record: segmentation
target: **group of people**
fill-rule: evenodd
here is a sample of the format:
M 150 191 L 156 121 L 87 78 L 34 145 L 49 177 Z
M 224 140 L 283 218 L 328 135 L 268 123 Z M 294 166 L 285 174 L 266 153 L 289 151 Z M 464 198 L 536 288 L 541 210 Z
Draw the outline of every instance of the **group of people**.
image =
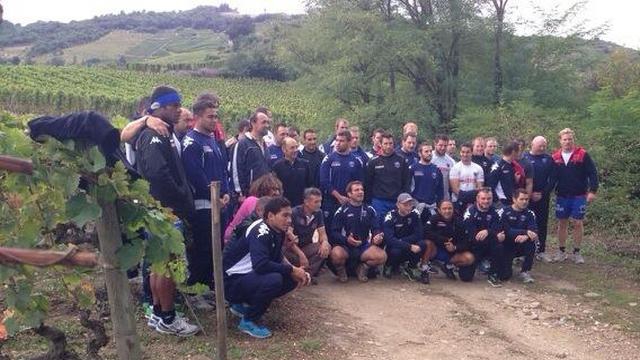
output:
M 393 135 L 381 128 L 372 131 L 370 152 L 360 146 L 360 130 L 341 117 L 335 121 L 334 135 L 319 145 L 317 131 L 308 128 L 301 133 L 294 127 L 279 123 L 271 129 L 272 113 L 266 108 L 257 108 L 249 118 L 239 122 L 236 135 L 227 139 L 218 115 L 221 100 L 213 94 L 202 94 L 194 101 L 191 111 L 182 108 L 179 92 L 163 85 L 154 90 L 140 117 L 123 129 L 121 136 L 136 156 L 130 156 L 142 177 L 149 181 L 151 194 L 179 218 L 188 235 L 187 256 L 189 275 L 188 284 L 203 283 L 212 287 L 211 214 L 212 202 L 219 201 L 224 239 L 223 262 L 225 295 L 231 312 L 240 317 L 238 329 L 252 336 L 265 339 L 272 332 L 259 322 L 274 299 L 302 286 L 316 284 L 325 264 L 339 282 L 347 282 L 351 276 L 363 282 L 378 276 L 389 278 L 399 274 L 428 285 L 431 273 L 443 272 L 450 280 L 472 281 L 478 272 L 485 273 L 490 284 L 496 287 L 513 276 L 512 265 L 515 257 L 523 257 L 519 277 L 525 284 L 535 281 L 530 273 L 535 258 L 544 262 L 572 260 L 579 264 L 585 261 L 580 252 L 587 203 L 595 199 L 598 183 L 595 165 L 587 152 L 575 144 L 575 132 L 567 128 L 559 132 L 560 148 L 551 154 L 546 153 L 547 140 L 537 135 L 525 153 L 525 142 L 517 139 L 504 145 L 499 155 L 497 139 L 478 137 L 457 149 L 455 140 L 437 134 L 432 141 L 419 142 L 418 127 L 413 121 L 405 124 L 397 147 Z M 149 278 L 153 306 L 147 324 L 160 332 L 189 337 L 200 330 L 175 312 L 175 284 L 168 278 L 152 273 Z M 555 192 L 559 247 L 554 255 L 547 254 L 546 239 L 551 193 Z M 211 199 L 209 186 L 214 180 L 221 183 L 220 199 Z M 569 219 L 573 220 L 573 252 L 566 251 Z

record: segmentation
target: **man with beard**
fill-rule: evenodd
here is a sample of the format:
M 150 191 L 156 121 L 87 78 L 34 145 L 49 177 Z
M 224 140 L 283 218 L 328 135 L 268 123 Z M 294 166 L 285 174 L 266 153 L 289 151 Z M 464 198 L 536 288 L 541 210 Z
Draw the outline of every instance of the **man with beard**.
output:
M 364 204 L 364 188 L 361 181 L 352 181 L 347 185 L 346 190 L 348 201 L 337 210 L 331 228 L 331 242 L 333 246 L 330 256 L 331 263 L 334 267 L 339 281 L 344 282 L 348 281 L 348 273 L 355 273 L 358 279 L 362 282 L 368 281 L 368 274 L 369 270 L 377 267 L 385 262 L 387 258 L 383 247 L 383 234 L 380 228 L 375 211 L 371 206 Z

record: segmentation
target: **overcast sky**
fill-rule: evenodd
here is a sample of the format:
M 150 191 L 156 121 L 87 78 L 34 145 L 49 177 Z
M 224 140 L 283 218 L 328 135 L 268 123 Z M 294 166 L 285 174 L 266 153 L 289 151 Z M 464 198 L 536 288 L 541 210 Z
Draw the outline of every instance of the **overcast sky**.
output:
M 227 3 L 233 8 L 237 8 L 240 13 L 253 15 L 265 12 L 283 12 L 292 14 L 304 12 L 304 0 L 219 0 L 183 0 L 177 1 L 155 0 L 120 0 L 98 1 L 76 0 L 0 0 L 4 7 L 4 18 L 15 23 L 26 24 L 40 20 L 70 21 L 90 18 L 96 15 L 141 10 L 157 11 L 186 10 L 199 5 L 210 5 Z M 609 29 L 601 38 L 640 50 L 640 34 L 637 17 L 640 12 L 640 1 L 632 0 L 590 0 L 580 16 L 593 25 L 609 24 Z M 532 0 L 509 0 L 507 12 L 511 14 L 510 19 L 519 22 L 523 20 L 535 22 L 537 16 L 533 11 Z M 534 0 L 547 11 L 555 8 L 564 9 L 576 2 L 573 0 Z M 524 21 L 518 28 L 519 33 L 531 33 L 532 25 Z

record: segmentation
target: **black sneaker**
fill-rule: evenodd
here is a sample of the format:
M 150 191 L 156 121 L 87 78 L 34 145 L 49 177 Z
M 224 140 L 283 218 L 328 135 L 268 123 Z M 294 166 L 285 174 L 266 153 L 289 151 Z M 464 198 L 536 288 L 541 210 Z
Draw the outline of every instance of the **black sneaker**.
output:
M 497 288 L 502 287 L 502 282 L 498 277 L 496 274 L 489 274 L 488 277 L 488 283 L 493 287 Z
M 454 280 L 454 281 L 458 279 L 457 278 L 454 272 L 454 267 L 444 266 L 442 269 L 447 278 L 447 279 Z
M 409 280 L 412 281 L 413 281 L 417 280 L 415 276 L 414 275 L 413 269 L 408 266 L 410 265 L 404 264 L 400 266 L 400 273 Z
M 437 268 L 431 263 L 433 262 L 430 262 L 426 265 L 428 265 L 427 271 L 431 274 L 438 274 L 439 272 Z
M 393 271 L 392 267 L 390 266 L 385 265 L 383 269 L 383 276 L 388 279 L 389 279 L 392 277 Z
M 424 284 L 430 284 L 430 272 L 427 270 L 422 270 L 420 276 L 419 281 Z

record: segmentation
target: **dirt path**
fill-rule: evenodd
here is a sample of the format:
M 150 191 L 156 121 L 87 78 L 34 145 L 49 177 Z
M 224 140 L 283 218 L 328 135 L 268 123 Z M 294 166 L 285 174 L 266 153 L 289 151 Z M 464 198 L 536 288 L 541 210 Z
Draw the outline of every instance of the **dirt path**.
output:
M 597 310 L 581 303 L 569 303 L 568 297 L 558 293 L 542 291 L 539 287 L 527 288 L 516 281 L 496 290 L 483 281 L 467 284 L 435 278 L 429 286 L 409 282 L 403 279 L 375 280 L 367 284 L 360 284 L 354 279 L 347 284 L 339 284 L 328 274 L 321 277 L 321 284 L 304 290 L 300 294 L 303 298 L 310 297 L 323 303 L 329 315 L 324 325 L 330 330 L 331 342 L 346 351 L 350 359 L 474 359 L 637 359 L 640 342 L 619 331 L 616 326 L 599 322 Z M 564 284 L 547 277 L 537 279 L 560 288 L 571 284 Z

